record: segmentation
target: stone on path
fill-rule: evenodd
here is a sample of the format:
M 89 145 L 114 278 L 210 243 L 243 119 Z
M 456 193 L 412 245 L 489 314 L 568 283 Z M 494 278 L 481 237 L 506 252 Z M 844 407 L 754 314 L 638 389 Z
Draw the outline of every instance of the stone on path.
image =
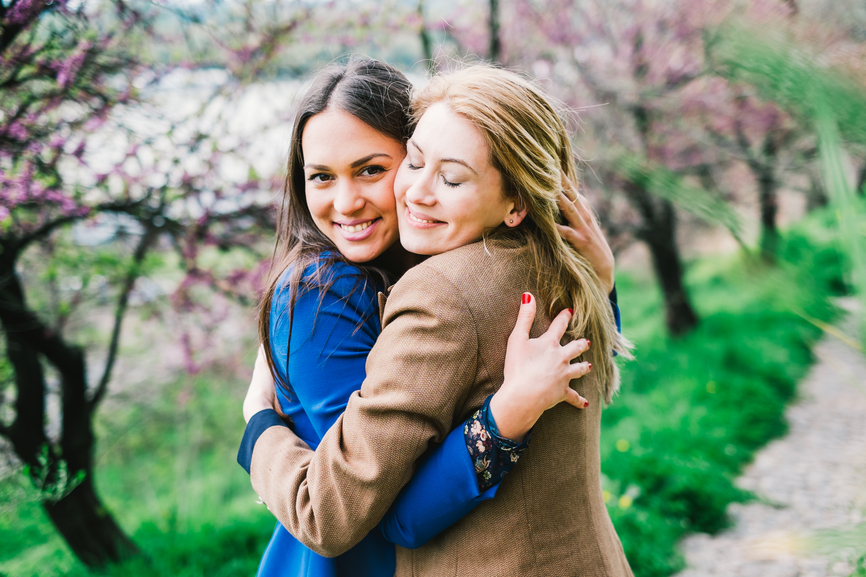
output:
M 816 362 L 798 387 L 798 398 L 785 410 L 790 432 L 785 437 L 772 442 L 760 452 L 736 484 L 755 493 L 759 500 L 748 504 L 731 504 L 728 510 L 733 522 L 731 528 L 715 536 L 700 534 L 688 537 L 681 543 L 688 567 L 676 577 L 791 577 L 850 576 L 857 559 L 866 552 L 866 356 L 832 336 L 826 334 L 815 348 Z M 849 336 L 857 333 L 853 314 L 840 329 Z M 846 299 L 843 306 L 853 303 Z

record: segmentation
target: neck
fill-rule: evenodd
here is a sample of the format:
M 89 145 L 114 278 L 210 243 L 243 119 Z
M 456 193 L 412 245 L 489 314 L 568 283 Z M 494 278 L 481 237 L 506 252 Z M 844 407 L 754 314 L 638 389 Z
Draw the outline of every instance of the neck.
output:
M 395 279 L 399 279 L 408 269 L 420 263 L 424 257 L 411 253 L 404 249 L 399 242 L 396 242 L 378 257 L 368 264 L 384 270 L 391 274 Z

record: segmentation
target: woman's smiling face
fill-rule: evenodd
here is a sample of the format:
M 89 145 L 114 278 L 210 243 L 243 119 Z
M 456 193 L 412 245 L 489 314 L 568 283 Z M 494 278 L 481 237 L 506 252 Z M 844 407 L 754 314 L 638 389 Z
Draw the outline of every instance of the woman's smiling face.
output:
M 349 261 L 361 263 L 373 260 L 394 244 L 399 237 L 394 192 L 394 179 L 406 151 L 401 143 L 380 133 L 349 113 L 338 109 L 327 109 L 309 118 L 305 126 L 302 137 L 305 180 L 305 197 L 312 217 L 316 225 Z
M 438 254 L 480 240 L 485 231 L 495 228 L 504 222 L 509 226 L 516 226 L 522 219 L 522 212 L 515 210 L 515 202 L 504 197 L 501 174 L 491 165 L 489 149 L 480 130 L 468 120 L 452 111 L 445 103 L 431 105 L 421 118 L 407 147 L 406 159 L 400 167 L 395 184 L 401 243 L 410 252 L 426 255 Z

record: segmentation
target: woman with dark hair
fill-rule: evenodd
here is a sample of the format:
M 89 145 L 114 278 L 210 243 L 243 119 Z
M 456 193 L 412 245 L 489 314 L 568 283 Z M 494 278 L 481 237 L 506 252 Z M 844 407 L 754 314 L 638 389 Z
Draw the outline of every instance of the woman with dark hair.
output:
M 263 344 L 257 371 L 273 374 L 279 384 L 277 405 L 291 421 L 294 432 L 314 449 L 341 414 L 365 378 L 364 363 L 382 328 L 376 311 L 380 292 L 420 260 L 400 246 L 393 184 L 411 129 L 408 80 L 392 67 L 378 61 L 356 60 L 345 66 L 331 66 L 319 74 L 302 102 L 294 123 L 285 193 L 279 222 L 271 276 L 260 310 L 260 334 Z M 564 400 L 581 409 L 589 404 L 567 384 L 590 371 L 590 363 L 569 363 L 590 347 L 584 338 L 559 346 L 572 312 L 562 311 L 544 338 L 527 340 L 536 302 L 528 293 L 524 298 L 523 322 L 515 329 L 509 348 L 511 371 L 506 370 L 505 383 L 491 402 L 498 413 L 487 405 L 462 416 L 463 425 L 450 432 L 431 422 L 437 443 L 412 477 L 413 466 L 401 472 L 400 485 L 409 484 L 385 517 L 381 528 L 372 530 L 379 518 L 363 519 L 362 538 L 332 560 L 319 556 L 278 525 L 260 566 L 260 575 L 393 575 L 395 567 L 393 542 L 406 546 L 419 546 L 472 510 L 481 501 L 492 498 L 506 473 L 516 464 L 527 445 L 529 429 L 545 409 Z M 272 387 L 252 388 L 243 408 L 249 423 L 238 460 L 248 469 L 258 436 L 275 425 L 284 425 L 273 411 L 258 410 L 273 405 Z M 594 222 L 577 231 L 592 238 L 583 251 L 596 261 L 599 275 L 612 277 L 612 257 Z M 397 392 L 393 403 L 408 406 L 428 388 L 449 385 L 421 380 Z M 457 339 L 451 345 L 457 355 L 466 344 Z M 339 509 L 345 505 L 337 498 L 327 506 Z M 310 537 L 312 541 L 329 540 L 325 534 Z M 508 436 L 498 435 L 497 425 L 509 431 Z M 279 469 L 279 456 L 269 462 Z M 494 343 L 504 351 L 506 342 Z

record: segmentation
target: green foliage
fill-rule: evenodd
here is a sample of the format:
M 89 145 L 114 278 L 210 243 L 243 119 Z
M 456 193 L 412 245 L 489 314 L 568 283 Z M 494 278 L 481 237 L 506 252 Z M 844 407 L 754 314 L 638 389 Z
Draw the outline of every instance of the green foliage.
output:
M 785 431 L 783 408 L 796 394 L 796 384 L 811 362 L 810 348 L 821 332 L 799 312 L 813 319 L 832 321 L 834 311 L 825 297 L 845 293 L 846 261 L 839 256 L 839 233 L 833 209 L 815 214 L 784 234 L 777 267 L 769 267 L 750 255 L 703 259 L 690 264 L 687 280 L 703 320 L 693 333 L 678 340 L 669 339 L 663 325 L 661 296 L 653 279 L 625 275 L 618 280 L 625 334 L 637 343 L 637 361 L 623 365 L 623 392 L 604 413 L 601 451 L 609 511 L 637 577 L 662 577 L 684 566 L 676 546 L 681 537 L 691 531 L 715 532 L 727 526 L 726 505 L 750 498 L 732 482 L 757 449 Z M 147 556 L 109 569 L 108 575 L 248 575 L 254 572 L 275 522 L 269 512 L 256 502 L 246 474 L 234 464 L 236 446 L 243 429 L 240 410 L 244 378 L 213 372 L 159 388 L 128 391 L 135 402 L 106 405 L 96 423 L 100 443 L 96 461 L 99 494 Z M 81 577 L 89 574 L 58 538 L 36 502 L 27 502 L 0 516 L 0 574 Z
M 176 576 L 189 577 L 204 575 L 253 575 L 274 526 L 274 520 L 249 486 L 249 477 L 234 461 L 243 426 L 240 409 L 245 380 L 228 370 L 218 368 L 211 372 L 148 390 L 129 391 L 138 402 L 105 404 L 95 425 L 100 444 L 96 459 L 98 491 L 106 506 L 144 552 L 143 557 L 107 569 L 106 575 Z M 9 510 L 0 510 L 0 574 L 28 577 L 76 577 L 92 574 L 74 557 L 54 530 L 37 501 L 28 499 Z
M 726 505 L 750 498 L 732 482 L 757 449 L 786 431 L 783 409 L 796 393 L 796 384 L 811 363 L 810 347 L 821 331 L 797 312 L 828 322 L 835 312 L 826 297 L 844 292 L 843 268 L 836 249 L 836 234 L 825 227 L 832 216 L 829 211 L 812 216 L 787 234 L 780 249 L 780 267 L 768 267 L 750 255 L 740 255 L 721 262 L 719 258 L 692 263 L 687 279 L 703 322 L 689 336 L 675 341 L 667 338 L 660 314 L 661 298 L 651 279 L 618 278 L 624 333 L 636 342 L 636 361 L 623 366 L 623 392 L 603 414 L 602 453 L 608 507 L 635 574 L 639 577 L 664 577 L 684 567 L 676 543 L 685 533 L 695 531 L 714 533 L 727 526 Z
M 40 452 L 37 456 L 37 466 L 25 465 L 22 473 L 31 480 L 38 493 L 38 500 L 43 501 L 56 502 L 70 494 L 84 479 L 85 471 L 79 471 L 70 477 L 66 461 L 59 459 L 52 459 L 48 444 L 43 444 Z

